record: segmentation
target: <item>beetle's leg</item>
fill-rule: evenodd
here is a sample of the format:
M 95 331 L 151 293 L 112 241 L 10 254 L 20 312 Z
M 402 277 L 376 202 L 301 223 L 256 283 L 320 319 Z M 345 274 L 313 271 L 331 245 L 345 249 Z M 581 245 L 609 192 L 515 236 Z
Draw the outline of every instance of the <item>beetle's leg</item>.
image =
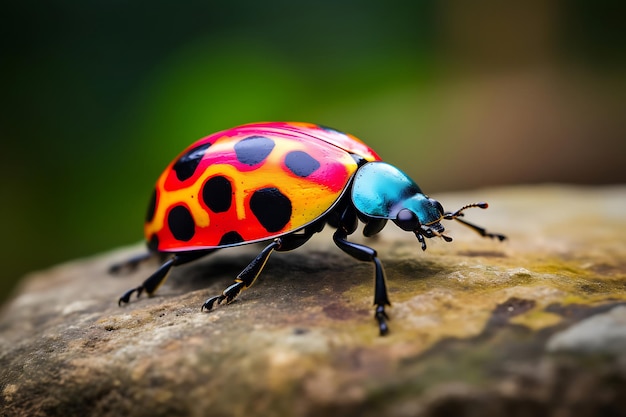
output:
M 466 221 L 457 217 L 453 219 L 467 226 L 478 233 L 483 237 L 496 238 L 500 241 L 506 240 L 506 236 L 501 234 L 487 232 L 485 228 L 476 225 L 472 223 Z
M 385 306 L 390 304 L 387 293 L 387 289 L 384 270 L 375 250 L 367 246 L 347 241 L 347 234 L 339 228 L 333 235 L 333 239 L 336 245 L 342 250 L 356 259 L 362 261 L 369 262 L 373 262 L 375 267 L 375 287 L 374 304 L 376 307 L 374 315 L 379 324 L 380 335 L 384 335 L 388 333 L 388 327 L 386 322 L 388 317 L 385 311 Z
M 202 305 L 201 310 L 205 310 L 209 311 L 213 309 L 214 305 L 226 304 L 231 302 L 245 289 L 251 286 L 259 275 L 264 267 L 269 257 L 274 250 L 279 250 L 282 244 L 282 238 L 277 238 L 264 248 L 257 256 L 235 279 L 235 283 L 226 288 L 221 295 L 208 298 Z
M 282 242 L 280 247 L 275 249 L 281 252 L 290 251 L 295 249 L 305 244 L 314 234 L 322 231 L 326 223 L 323 221 L 319 221 L 305 227 L 302 233 L 293 233 L 282 237 Z
M 338 228 L 334 234 L 333 239 L 336 245 L 346 253 L 358 260 L 368 262 L 373 262 L 375 267 L 375 292 L 374 296 L 375 314 L 374 316 L 378 323 L 381 336 L 388 333 L 388 327 L 387 323 L 388 317 L 385 311 L 385 306 L 391 305 L 388 298 L 386 282 L 384 270 L 375 250 L 367 246 L 347 241 L 347 236 L 356 230 L 356 214 L 354 208 L 348 207 L 341 216 L 341 221 Z
M 296 233 L 284 236 L 276 239 L 271 243 L 235 278 L 235 283 L 225 289 L 221 295 L 208 298 L 201 307 L 201 310 L 211 311 L 215 305 L 227 304 L 231 302 L 245 289 L 251 286 L 260 274 L 266 263 L 269 257 L 274 250 L 279 251 L 289 251 L 298 248 L 308 241 L 314 234 L 319 232 L 325 227 L 325 222 L 321 221 L 305 227 L 302 233 Z
M 381 231 L 385 226 L 387 222 L 387 219 L 370 218 L 372 219 L 367 220 L 363 229 L 363 235 L 366 237 L 371 237 L 375 235 Z
M 150 276 L 138 287 L 128 290 L 119 298 L 118 303 L 121 307 L 121 305 L 129 302 L 132 294 L 136 292 L 138 297 L 142 294 L 145 289 L 148 295 L 152 295 L 166 279 L 172 267 L 184 264 L 198 259 L 215 251 L 215 249 L 175 253 L 172 257 L 167 260 Z

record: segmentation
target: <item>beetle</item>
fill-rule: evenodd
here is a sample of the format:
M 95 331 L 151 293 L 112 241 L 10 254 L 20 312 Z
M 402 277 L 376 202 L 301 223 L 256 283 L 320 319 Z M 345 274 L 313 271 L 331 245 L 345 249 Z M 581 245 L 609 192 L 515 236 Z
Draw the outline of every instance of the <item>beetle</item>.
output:
M 468 204 L 453 212 L 445 212 L 440 203 L 424 194 L 416 183 L 399 169 L 381 160 L 377 153 L 354 136 L 320 125 L 296 122 L 264 122 L 239 126 L 204 137 L 191 145 L 170 163 L 158 179 L 150 201 L 144 229 L 149 251 L 146 255 L 112 267 L 112 272 L 119 271 L 124 265 L 132 266 L 154 254 L 167 256 L 161 266 L 140 285 L 125 292 L 117 301 L 120 306 L 129 302 L 135 292 L 138 298 L 144 291 L 151 296 L 164 281 L 172 268 L 193 261 L 222 249 L 251 243 L 266 242 L 266 246 L 221 294 L 209 298 L 201 305 L 201 311 L 210 311 L 218 305 L 231 303 L 243 290 L 253 285 L 273 251 L 289 251 L 300 247 L 328 224 L 334 228 L 333 241 L 343 251 L 358 260 L 372 263 L 375 271 L 374 314 L 381 336 L 388 333 L 386 306 L 390 306 L 383 267 L 374 249 L 348 240 L 362 221 L 364 235 L 369 238 L 380 232 L 389 219 L 403 230 L 414 234 L 425 251 L 427 238 L 439 237 L 449 243 L 453 239 L 445 234 L 441 220 L 457 220 L 485 237 L 505 240 L 505 235 L 490 232 L 461 218 L 465 210 L 472 207 L 487 208 L 486 202 Z

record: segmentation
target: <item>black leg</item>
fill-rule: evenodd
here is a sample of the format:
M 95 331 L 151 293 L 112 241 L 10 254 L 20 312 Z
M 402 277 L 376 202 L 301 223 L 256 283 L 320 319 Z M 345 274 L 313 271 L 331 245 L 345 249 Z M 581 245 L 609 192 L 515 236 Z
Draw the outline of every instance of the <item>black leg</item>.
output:
M 152 295 L 165 280 L 167 277 L 172 267 L 184 264 L 196 260 L 213 252 L 217 249 L 208 249 L 210 250 L 183 252 L 175 253 L 172 257 L 167 260 L 149 277 L 139 286 L 125 292 L 118 300 L 118 306 L 129 302 L 133 293 L 137 292 L 137 298 L 142 294 L 145 289 L 148 295 Z
M 375 267 L 375 287 L 374 304 L 376 307 L 374 316 L 378 323 L 381 336 L 388 333 L 388 327 L 387 323 L 388 317 L 385 311 L 385 306 L 391 305 L 388 298 L 386 282 L 383 268 L 375 250 L 367 246 L 347 241 L 347 234 L 345 229 L 339 228 L 333 236 L 333 240 L 338 247 L 345 252 L 358 260 L 368 262 L 373 262 Z
M 388 220 L 386 219 L 371 218 L 367 220 L 363 229 L 363 235 L 367 237 L 373 236 L 380 232 L 385 226 Z
M 321 221 L 312 224 L 304 228 L 302 232 L 292 234 L 281 237 L 282 242 L 280 247 L 275 250 L 283 252 L 293 250 L 301 246 L 307 242 L 314 234 L 322 231 L 325 225 L 325 221 Z
M 235 282 L 223 291 L 221 295 L 211 297 L 206 300 L 202 306 L 201 310 L 211 311 L 216 305 L 227 304 L 231 302 L 244 290 L 250 287 L 255 281 L 260 274 L 266 263 L 269 257 L 274 250 L 279 251 L 289 251 L 301 246 L 309 240 L 313 234 L 320 232 L 326 223 L 318 222 L 310 225 L 305 228 L 302 233 L 291 234 L 276 239 L 271 243 L 235 278 Z
M 208 298 L 201 307 L 201 311 L 206 309 L 208 311 L 212 310 L 215 305 L 227 304 L 231 302 L 245 289 L 252 285 L 264 267 L 269 257 L 274 250 L 277 250 L 281 247 L 282 239 L 278 237 L 262 250 L 259 254 L 235 279 L 235 283 L 226 288 L 221 295 Z

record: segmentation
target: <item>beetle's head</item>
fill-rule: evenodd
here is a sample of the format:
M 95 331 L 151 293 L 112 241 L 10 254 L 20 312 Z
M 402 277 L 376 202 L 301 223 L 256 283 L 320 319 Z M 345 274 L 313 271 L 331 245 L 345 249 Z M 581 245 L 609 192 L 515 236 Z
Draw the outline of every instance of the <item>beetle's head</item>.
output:
M 404 201 L 405 208 L 400 209 L 397 213 L 394 223 L 404 230 L 413 232 L 421 244 L 422 249 L 426 250 L 425 238 L 440 237 L 447 242 L 452 242 L 452 238 L 444 234 L 445 229 L 440 222 L 442 220 L 454 220 L 464 215 L 463 211 L 469 208 L 476 207 L 484 209 L 488 207 L 487 203 L 482 202 L 478 203 L 467 204 L 454 212 L 445 212 L 441 204 L 437 201 L 431 198 L 418 198 L 415 202 L 408 200 Z M 499 237 L 501 241 L 504 237 Z
M 444 210 L 441 204 L 436 200 L 421 195 L 402 201 L 402 207 L 397 213 L 395 219 L 392 219 L 395 224 L 403 230 L 413 232 L 420 242 L 423 250 L 427 249 L 426 248 L 425 238 L 440 237 L 449 242 L 453 239 L 443 234 L 445 230 L 440 221 L 445 218 Z
M 468 204 L 455 212 L 445 212 L 441 204 L 437 201 L 425 195 L 411 178 L 397 168 L 386 163 L 377 161 L 368 163 L 360 167 L 357 172 L 352 187 L 352 201 L 356 209 L 365 216 L 375 218 L 391 220 L 403 230 L 413 232 L 421 244 L 422 250 L 426 249 L 425 238 L 439 237 L 450 243 L 452 238 L 444 234 L 445 230 L 440 220 L 453 220 L 463 216 L 463 211 L 471 207 L 487 208 L 487 203 Z M 473 228 L 478 231 L 483 230 L 458 219 L 461 222 Z M 497 235 L 500 240 L 505 238 L 501 235 Z

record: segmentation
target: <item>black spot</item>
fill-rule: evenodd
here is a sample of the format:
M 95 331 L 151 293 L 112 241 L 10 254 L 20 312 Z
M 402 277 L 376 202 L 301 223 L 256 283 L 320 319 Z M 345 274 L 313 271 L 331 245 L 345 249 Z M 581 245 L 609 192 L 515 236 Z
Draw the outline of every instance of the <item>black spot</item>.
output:
M 154 252 L 158 252 L 159 240 L 156 234 L 154 234 L 149 240 L 147 244 L 149 251 Z
M 276 188 L 265 188 L 255 191 L 250 200 L 250 206 L 253 213 L 264 228 L 269 232 L 275 232 L 281 230 L 290 221 L 292 212 L 292 205 L 290 200 Z
M 275 144 L 273 140 L 263 136 L 250 136 L 238 142 L 234 147 L 237 159 L 242 163 L 251 166 L 258 164 L 265 160 L 274 148 Z
M 177 160 L 173 167 L 173 169 L 176 173 L 178 180 L 183 181 L 192 177 L 206 151 L 211 145 L 210 143 L 206 143 L 188 151 Z
M 152 221 L 154 217 L 155 213 L 156 206 L 157 194 L 156 189 L 155 189 L 152 194 L 148 207 L 147 215 L 146 216 L 146 223 L 148 223 Z
M 184 206 L 176 206 L 169 212 L 168 219 L 168 226 L 174 238 L 180 241 L 188 241 L 192 239 L 195 233 L 195 224 L 192 216 L 189 210 Z
M 225 233 L 220 240 L 219 245 L 218 243 L 219 246 L 236 244 L 242 242 L 244 240 L 241 235 L 234 231 L 230 231 L 230 232 Z
M 292 151 L 286 155 L 285 159 L 285 163 L 288 169 L 296 175 L 300 177 L 306 177 L 310 175 L 320 167 L 320 163 L 315 159 L 307 153 L 302 151 Z
M 222 176 L 215 176 L 206 181 L 202 189 L 202 197 L 205 204 L 215 213 L 224 212 L 230 208 L 232 201 L 232 186 L 229 180 Z

